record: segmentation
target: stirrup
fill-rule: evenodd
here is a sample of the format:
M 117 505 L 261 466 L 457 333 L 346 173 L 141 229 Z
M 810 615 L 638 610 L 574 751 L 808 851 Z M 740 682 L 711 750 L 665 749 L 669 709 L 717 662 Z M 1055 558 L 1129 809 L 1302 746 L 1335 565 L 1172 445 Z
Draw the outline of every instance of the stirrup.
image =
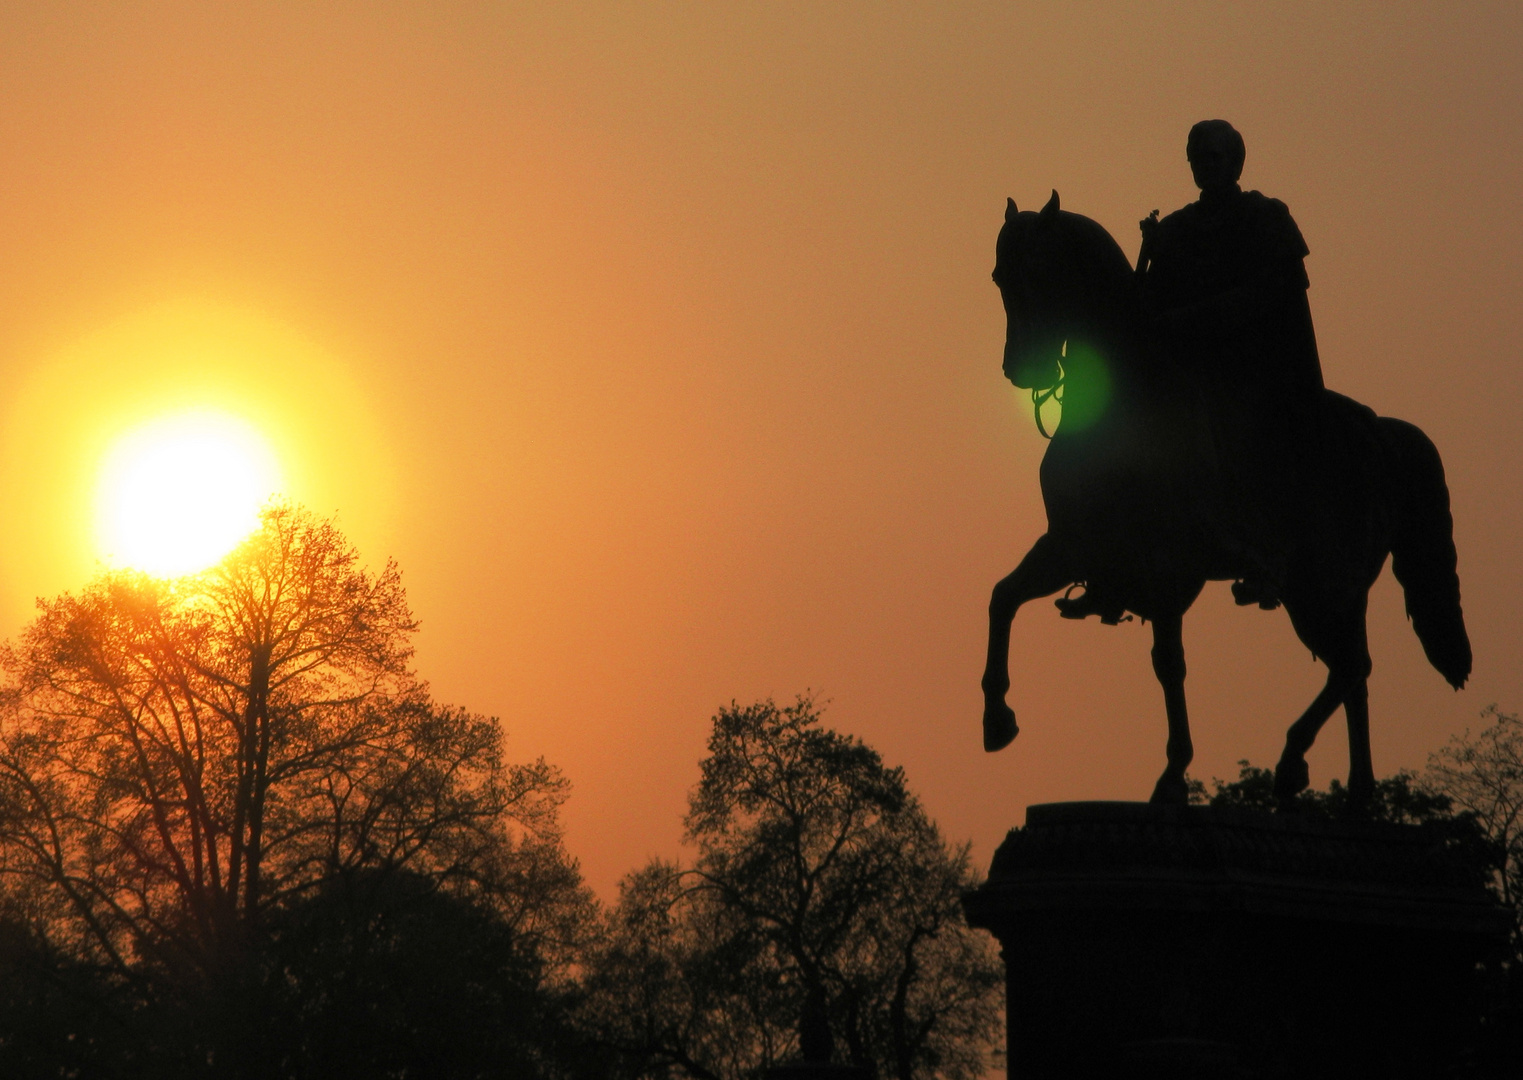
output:
M 1073 589 L 1081 586 L 1075 585 L 1053 602 L 1063 619 L 1082 620 L 1091 615 L 1098 615 L 1104 625 L 1115 625 L 1130 618 L 1126 616 L 1124 607 L 1113 602 L 1108 604 L 1086 586 L 1084 592 L 1077 597 L 1071 596 Z
M 1268 580 L 1242 579 L 1232 583 L 1231 589 L 1235 602 L 1239 606 L 1248 606 L 1256 604 L 1263 610 L 1274 610 L 1281 606 L 1281 600 L 1278 589 L 1274 583 Z

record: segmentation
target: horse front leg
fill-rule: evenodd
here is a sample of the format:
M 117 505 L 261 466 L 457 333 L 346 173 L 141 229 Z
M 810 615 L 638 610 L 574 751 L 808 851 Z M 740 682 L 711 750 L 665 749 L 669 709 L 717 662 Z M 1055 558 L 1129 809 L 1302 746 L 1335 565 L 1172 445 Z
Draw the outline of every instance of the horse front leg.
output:
M 1014 571 L 995 585 L 989 608 L 990 627 L 986 666 L 982 681 L 985 703 L 983 719 L 983 741 L 986 752 L 998 751 L 1013 741 L 1019 731 L 1014 713 L 1004 700 L 1010 685 L 1008 662 L 1010 635 L 1013 618 L 1021 605 L 1033 599 L 1049 595 L 1073 581 L 1072 573 L 1065 566 L 1057 545 L 1049 532 L 1039 539 Z
M 1184 688 L 1186 668 L 1182 637 L 1182 614 L 1155 618 L 1152 658 L 1155 674 L 1163 690 L 1168 723 L 1167 766 L 1157 782 L 1150 802 L 1182 805 L 1188 802 L 1188 785 L 1186 771 L 1193 758 L 1193 746 L 1189 726 Z

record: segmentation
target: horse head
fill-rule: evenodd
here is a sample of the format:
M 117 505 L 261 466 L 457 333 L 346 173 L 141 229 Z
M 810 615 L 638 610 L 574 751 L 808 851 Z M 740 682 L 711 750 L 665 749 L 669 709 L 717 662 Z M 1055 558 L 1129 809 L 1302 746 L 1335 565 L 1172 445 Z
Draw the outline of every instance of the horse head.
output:
M 993 280 L 1000 289 L 1007 317 L 1007 334 L 1003 360 L 1004 374 L 1019 388 L 1045 391 L 1066 378 L 1065 345 L 1071 354 L 1076 343 L 1108 350 L 1118 342 L 1118 328 L 1130 312 L 1132 277 L 1130 263 L 1106 231 L 1093 220 L 1061 210 L 1058 194 L 1056 190 L 1040 212 L 1019 211 L 1012 199 L 1007 201 L 1005 220 L 997 242 Z

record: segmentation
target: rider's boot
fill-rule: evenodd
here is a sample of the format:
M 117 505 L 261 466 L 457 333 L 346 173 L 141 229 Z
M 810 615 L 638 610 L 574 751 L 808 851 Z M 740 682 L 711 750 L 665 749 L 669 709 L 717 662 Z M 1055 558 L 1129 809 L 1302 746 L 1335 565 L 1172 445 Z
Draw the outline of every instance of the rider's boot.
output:
M 1273 610 L 1281 606 L 1283 589 L 1287 576 L 1286 561 L 1281 551 L 1250 551 L 1243 578 L 1233 583 L 1231 589 L 1236 605 L 1243 606 L 1257 604 L 1262 610 Z
M 1238 607 L 1256 604 L 1263 610 L 1275 610 L 1282 604 L 1280 584 L 1268 575 L 1262 577 L 1248 576 L 1233 583 L 1230 590 Z
M 1077 596 L 1066 594 L 1054 601 L 1061 617 L 1066 619 L 1081 620 L 1091 615 L 1099 615 L 1105 625 L 1116 625 L 1125 618 L 1125 606 L 1115 599 L 1109 599 L 1089 586 L 1084 586 L 1085 591 Z

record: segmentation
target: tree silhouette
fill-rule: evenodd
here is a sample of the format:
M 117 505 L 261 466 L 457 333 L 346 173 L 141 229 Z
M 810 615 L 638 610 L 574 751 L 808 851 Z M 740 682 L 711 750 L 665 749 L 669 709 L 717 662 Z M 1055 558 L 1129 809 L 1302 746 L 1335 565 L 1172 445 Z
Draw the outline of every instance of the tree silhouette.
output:
M 1456 807 L 1472 814 L 1502 854 L 1493 880 L 1500 899 L 1519 914 L 1513 936 L 1523 952 L 1523 722 L 1517 715 L 1505 713 L 1493 705 L 1481 714 L 1491 722 L 1474 736 L 1468 729 L 1430 757 L 1425 776 L 1426 786 L 1451 800 Z
M 1287 802 L 1275 792 L 1274 771 L 1239 761 L 1239 778 L 1234 781 L 1213 780 L 1213 792 L 1208 798 L 1204 783 L 1192 782 L 1191 801 L 1218 807 L 1242 807 L 1271 812 L 1285 812 L 1327 820 L 1378 822 L 1416 827 L 1425 835 L 1434 855 L 1442 855 L 1451 868 L 1481 884 L 1490 882 L 1502 853 L 1475 815 L 1425 778 L 1406 770 L 1375 781 L 1368 796 L 1358 797 L 1336 778 L 1331 780 L 1327 790 L 1306 789 Z
M 39 618 L 0 657 L 0 878 L 42 943 L 135 992 L 136 1026 L 203 1058 L 269 1029 L 272 959 L 315 905 L 329 911 L 347 883 L 371 881 L 367 896 L 396 897 L 391 880 L 415 882 L 406 911 L 427 903 L 456 920 L 489 917 L 540 981 L 565 971 L 591 902 L 561 844 L 556 815 L 568 788 L 552 766 L 505 764 L 496 721 L 435 703 L 411 668 L 413 620 L 395 564 L 370 574 L 335 527 L 297 508 L 279 504 L 264 511 L 261 528 L 220 565 L 196 577 L 167 582 L 129 573 L 107 574 L 77 594 L 39 603 Z
M 563 1075 L 558 1058 L 570 1039 L 564 986 L 547 990 L 547 957 L 487 903 L 440 888 L 430 877 L 406 871 L 372 870 L 333 879 L 280 911 L 272 921 L 272 945 L 266 950 L 259 1046 L 248 1048 L 247 1057 L 263 1054 L 262 1075 L 331 1076 L 551 1077 Z
M 799 1052 L 870 1066 L 880 1075 L 900 1078 L 977 1076 L 998 1029 L 1001 971 L 989 940 L 965 926 L 959 896 L 974 884 L 966 848 L 949 848 L 905 784 L 904 775 L 859 741 L 822 727 L 813 701 L 805 697 L 783 708 L 769 701 L 716 714 L 700 783 L 691 796 L 686 835 L 699 851 L 691 869 L 655 862 L 626 880 L 589 980 L 594 1025 L 607 1042 L 625 1049 L 635 1075 L 683 1074 L 703 1078 L 753 1076 Z
M 1485 834 L 1493 854 L 1485 869 L 1497 898 L 1510 908 L 1514 917 L 1509 949 L 1503 960 L 1493 966 L 1491 992 L 1478 1041 L 1479 1076 L 1513 1076 L 1523 1055 L 1523 720 L 1492 705 L 1481 714 L 1489 722 L 1477 734 L 1467 730 L 1431 756 L 1422 781 L 1429 790 L 1447 799 Z

